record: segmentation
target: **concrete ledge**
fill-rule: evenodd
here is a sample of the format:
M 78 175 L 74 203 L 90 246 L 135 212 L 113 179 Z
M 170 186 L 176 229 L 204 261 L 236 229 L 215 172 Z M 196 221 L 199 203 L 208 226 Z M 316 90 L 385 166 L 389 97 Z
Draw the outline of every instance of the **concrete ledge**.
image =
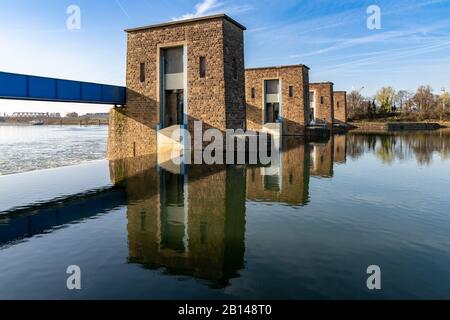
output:
M 306 129 L 306 137 L 311 139 L 322 138 L 328 138 L 330 135 L 330 131 L 328 127 L 326 126 L 308 126 Z
M 364 123 L 351 123 L 350 126 L 356 130 L 365 131 L 380 131 L 384 132 L 395 131 L 405 131 L 426 130 L 436 130 L 441 128 L 441 125 L 437 123 L 427 123 L 405 122 L 388 122 L 384 123 L 376 122 L 366 122 Z
M 332 131 L 332 133 L 345 133 L 349 131 L 349 125 L 343 123 L 341 124 L 333 124 Z

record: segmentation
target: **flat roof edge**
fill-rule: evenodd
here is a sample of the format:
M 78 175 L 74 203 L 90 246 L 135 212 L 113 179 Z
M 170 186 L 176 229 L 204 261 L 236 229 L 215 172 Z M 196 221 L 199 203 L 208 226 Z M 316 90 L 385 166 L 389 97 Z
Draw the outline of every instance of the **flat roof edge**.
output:
M 334 85 L 334 83 L 330 81 L 325 81 L 327 82 L 311 82 L 310 85 L 317 85 L 330 84 Z
M 246 68 L 245 71 L 259 70 L 268 69 L 280 69 L 285 68 L 302 67 L 306 68 L 309 70 L 311 69 L 307 66 L 303 64 L 294 64 L 292 65 L 288 65 L 274 66 L 262 67 Z
M 194 18 L 181 20 L 177 20 L 169 22 L 162 23 L 144 26 L 140 27 L 125 29 L 125 32 L 129 33 L 130 32 L 140 31 L 150 29 L 163 27 L 170 26 L 186 24 L 190 23 L 203 21 L 217 19 L 224 19 L 234 24 L 240 28 L 245 31 L 247 28 L 230 17 L 228 15 L 224 14 L 215 14 L 217 15 L 213 15 L 207 16 Z

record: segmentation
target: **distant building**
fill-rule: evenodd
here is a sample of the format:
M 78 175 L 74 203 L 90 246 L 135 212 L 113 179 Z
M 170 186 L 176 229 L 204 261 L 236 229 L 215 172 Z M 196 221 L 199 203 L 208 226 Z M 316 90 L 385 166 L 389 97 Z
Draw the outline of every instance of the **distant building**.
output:
M 70 112 L 72 113 L 69 113 L 65 116 L 68 118 L 77 118 L 79 117 L 78 113 L 74 112 Z
M 109 119 L 109 113 L 87 113 L 84 117 L 91 119 L 104 120 L 105 120 Z
M 20 118 L 59 118 L 61 117 L 60 113 L 55 113 L 31 112 L 14 112 L 11 117 Z

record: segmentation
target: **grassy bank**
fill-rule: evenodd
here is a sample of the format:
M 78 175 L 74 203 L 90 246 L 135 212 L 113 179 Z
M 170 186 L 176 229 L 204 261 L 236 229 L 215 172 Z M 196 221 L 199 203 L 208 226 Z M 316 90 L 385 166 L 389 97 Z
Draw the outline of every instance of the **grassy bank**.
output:
M 441 123 L 450 123 L 450 112 L 409 112 L 407 113 L 383 113 L 367 115 L 368 114 L 360 115 L 353 115 L 349 117 L 349 122 L 359 123 L 360 122 L 375 122 L 379 123 L 392 122 L 411 122 L 422 123 L 420 122 L 428 123 L 432 122 Z

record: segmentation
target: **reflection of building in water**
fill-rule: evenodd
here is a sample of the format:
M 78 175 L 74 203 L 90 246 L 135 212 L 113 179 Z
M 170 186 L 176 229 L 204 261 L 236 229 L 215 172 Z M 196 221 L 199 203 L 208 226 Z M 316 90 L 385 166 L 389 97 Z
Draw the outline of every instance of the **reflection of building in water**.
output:
M 333 141 L 334 147 L 334 162 L 339 163 L 344 163 L 346 162 L 347 142 L 347 135 L 335 135 L 331 138 L 335 141 Z
M 135 159 L 127 159 L 128 165 L 114 166 L 121 168 L 122 172 L 129 170 L 131 175 L 120 183 L 125 184 L 128 200 L 128 220 L 129 260 L 133 263 L 138 263 L 150 268 L 165 267 L 169 273 L 188 275 L 212 281 L 217 286 L 227 285 L 229 279 L 237 276 L 237 271 L 243 267 L 245 224 L 245 167 L 191 166 L 181 175 L 170 173 L 151 165 L 147 161 L 148 168 L 136 175 L 136 168 L 143 166 L 134 164 Z
M 333 176 L 334 143 L 332 138 L 326 143 L 315 143 L 311 144 L 311 176 L 316 176 L 328 178 Z
M 308 200 L 309 172 L 309 158 L 306 151 L 307 147 L 300 139 L 292 137 L 285 137 L 282 143 L 282 153 L 279 154 L 280 160 L 276 169 L 273 165 L 269 168 L 251 166 L 247 168 L 247 199 L 256 201 L 279 202 L 295 205 L 299 205 L 306 204 Z
M 380 160 L 384 163 L 389 164 L 397 160 L 402 161 L 409 159 L 416 159 L 419 165 L 427 165 L 431 163 L 433 159 L 433 155 L 437 156 L 438 152 L 443 159 L 448 159 L 450 152 L 450 130 L 444 129 L 445 130 L 433 131 L 393 132 L 375 133 L 353 132 L 348 135 L 348 154 L 352 159 L 356 159 L 367 153 L 372 153 Z

